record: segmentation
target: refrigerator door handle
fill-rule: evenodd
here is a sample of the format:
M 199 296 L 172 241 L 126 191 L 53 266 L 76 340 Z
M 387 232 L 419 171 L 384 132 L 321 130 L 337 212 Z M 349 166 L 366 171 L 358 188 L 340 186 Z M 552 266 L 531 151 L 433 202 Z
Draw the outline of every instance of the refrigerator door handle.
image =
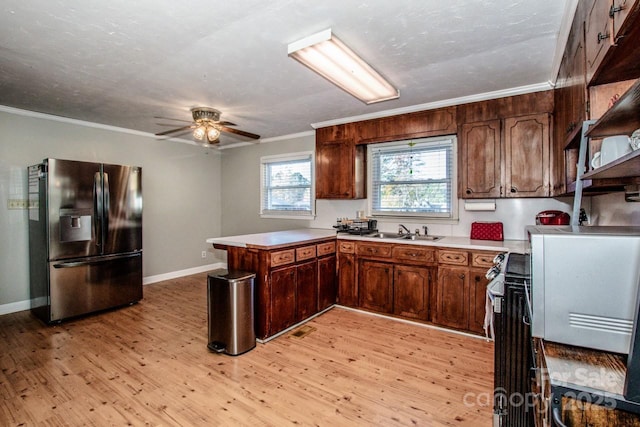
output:
M 103 208 L 101 211 L 104 219 L 105 241 L 108 240 L 109 226 L 110 198 L 110 194 L 108 174 L 109 173 L 105 172 L 103 174 L 104 204 Z
M 101 177 L 100 172 L 96 172 L 94 176 L 94 221 L 93 221 L 96 246 L 102 246 L 102 233 L 101 228 L 103 204 L 103 197 Z
M 53 265 L 53 267 L 57 269 L 66 268 L 73 268 L 92 265 L 98 264 L 114 260 L 132 258 L 136 257 L 141 255 L 141 252 L 133 253 L 115 256 L 104 256 L 92 259 L 77 261 L 61 262 Z

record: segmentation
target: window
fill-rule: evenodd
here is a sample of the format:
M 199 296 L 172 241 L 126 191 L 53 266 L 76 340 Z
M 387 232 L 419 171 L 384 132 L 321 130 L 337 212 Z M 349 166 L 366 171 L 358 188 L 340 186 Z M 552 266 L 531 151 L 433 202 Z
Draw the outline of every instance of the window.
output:
M 261 217 L 311 217 L 315 214 L 313 152 L 305 152 L 293 154 L 261 157 Z
M 456 136 L 434 138 L 427 138 L 416 140 L 373 145 L 369 146 L 370 179 L 369 184 L 371 212 L 373 216 L 408 216 L 436 218 L 455 219 L 457 215 L 455 156 L 456 144 Z

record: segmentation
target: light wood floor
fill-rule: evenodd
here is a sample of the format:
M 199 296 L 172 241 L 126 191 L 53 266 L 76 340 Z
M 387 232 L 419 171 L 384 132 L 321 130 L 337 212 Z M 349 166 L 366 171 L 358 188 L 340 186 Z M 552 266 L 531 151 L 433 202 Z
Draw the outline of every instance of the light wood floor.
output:
M 145 286 L 143 300 L 137 305 L 53 326 L 45 326 L 27 311 L 0 316 L 0 425 L 100 425 L 250 425 L 320 425 L 324 426 L 361 425 L 490 426 L 493 346 L 486 341 L 336 308 L 308 322 L 316 330 L 301 338 L 283 335 L 239 357 L 211 353 L 207 349 L 206 273 Z

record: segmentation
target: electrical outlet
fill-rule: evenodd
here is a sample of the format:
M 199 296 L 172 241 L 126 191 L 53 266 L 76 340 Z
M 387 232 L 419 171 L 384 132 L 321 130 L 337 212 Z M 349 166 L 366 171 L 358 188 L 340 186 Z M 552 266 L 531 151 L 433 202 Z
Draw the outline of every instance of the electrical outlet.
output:
M 8 204 L 7 202 L 8 209 L 16 210 L 27 209 L 28 207 L 28 202 L 27 200 L 19 199 L 8 199 Z
M 207 253 L 206 251 L 202 251 L 201 256 L 204 260 L 205 257 L 206 259 Z

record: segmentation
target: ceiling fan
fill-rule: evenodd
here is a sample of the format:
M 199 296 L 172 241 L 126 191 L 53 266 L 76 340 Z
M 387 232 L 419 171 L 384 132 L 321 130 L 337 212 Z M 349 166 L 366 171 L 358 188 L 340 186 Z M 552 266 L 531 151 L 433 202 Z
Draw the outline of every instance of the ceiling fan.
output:
M 227 121 L 220 121 L 221 112 L 215 109 L 206 107 L 196 107 L 191 109 L 193 121 L 188 125 L 158 133 L 154 134 L 157 136 L 164 136 L 175 133 L 184 133 L 193 129 L 193 137 L 201 141 L 205 139 L 210 144 L 216 144 L 220 142 L 219 139 L 221 132 L 231 133 L 252 139 L 260 139 L 259 135 L 237 129 L 231 128 L 228 126 L 236 126 L 235 124 Z M 169 119 L 172 120 L 184 121 L 177 119 Z

